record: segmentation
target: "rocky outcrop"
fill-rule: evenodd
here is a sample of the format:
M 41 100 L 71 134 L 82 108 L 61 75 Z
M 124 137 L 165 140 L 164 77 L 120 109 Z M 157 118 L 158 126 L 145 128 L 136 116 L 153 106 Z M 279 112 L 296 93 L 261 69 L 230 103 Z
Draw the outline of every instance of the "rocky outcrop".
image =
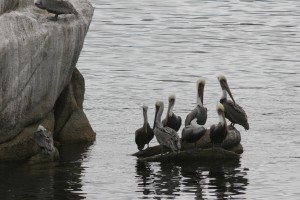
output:
M 56 123 L 55 124 L 55 133 L 54 137 L 56 141 L 60 141 L 62 143 L 76 143 L 89 142 L 94 141 L 96 136 L 90 125 L 88 120 L 83 110 L 83 105 L 85 86 L 83 77 L 77 69 L 75 69 L 70 83 L 64 90 L 56 102 L 54 110 Z
M 189 160 L 193 161 L 196 158 L 202 160 L 202 159 L 209 160 L 209 159 L 214 160 L 219 158 L 219 154 L 218 151 L 211 151 L 207 149 L 212 149 L 212 144 L 210 140 L 210 130 L 208 129 L 204 135 L 197 141 L 196 145 L 197 149 L 201 149 L 200 152 L 195 150 L 195 145 L 192 143 L 181 142 L 181 153 L 169 154 L 171 156 L 161 155 L 161 149 L 160 145 L 157 145 L 135 153 L 131 156 L 136 156 L 140 158 L 141 161 L 153 161 L 172 160 L 176 159 L 183 160 Z M 239 157 L 238 155 L 243 153 L 243 147 L 240 142 L 241 142 L 241 137 L 240 133 L 236 128 L 229 126 L 229 131 L 225 139 L 221 145 L 222 149 L 226 150 L 228 157 L 229 161 L 232 157 L 234 159 Z M 201 151 L 204 149 L 209 151 Z
M 61 15 L 56 22 L 47 20 L 48 12 L 37 8 L 33 5 L 33 0 L 0 0 L 0 108 L 0 161 L 10 161 L 26 159 L 36 155 L 38 148 L 32 139 L 33 133 L 40 123 L 54 134 L 55 131 L 55 138 L 64 142 L 72 142 L 91 141 L 95 140 L 95 135 L 83 111 L 82 104 L 84 97 L 84 79 L 75 67 L 81 51 L 86 33 L 87 33 L 93 14 L 93 8 L 87 0 L 69 0 L 78 12 L 79 16 L 69 15 Z

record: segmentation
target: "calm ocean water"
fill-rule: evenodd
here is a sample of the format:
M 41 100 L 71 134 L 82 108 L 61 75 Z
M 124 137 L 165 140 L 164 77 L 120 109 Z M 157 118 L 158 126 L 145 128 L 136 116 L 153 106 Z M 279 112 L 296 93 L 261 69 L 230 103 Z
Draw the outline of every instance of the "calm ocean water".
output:
M 256 1 L 252 0 L 173 0 L 157 1 L 131 0 L 125 1 L 91 0 L 95 8 L 94 16 L 77 66 L 86 79 L 85 111 L 97 135 L 97 141 L 91 146 L 71 146 L 61 149 L 62 161 L 57 165 L 27 167 L 29 166 L 1 166 L 1 198 L 15 199 L 152 199 L 300 199 L 299 183 L 300 179 L 300 137 L 299 133 L 300 89 L 300 1 L 296 0 L 277 1 L 273 0 Z M 244 150 L 239 163 L 230 164 L 180 165 L 153 163 L 139 163 L 136 158 L 128 155 L 137 151 L 134 139 L 134 131 L 143 125 L 141 104 L 146 103 L 149 107 L 148 117 L 152 126 L 155 100 L 163 100 L 166 104 L 169 93 L 175 93 L 177 97 L 174 112 L 184 118 L 195 105 L 196 99 L 196 80 L 201 77 L 206 79 L 204 103 L 208 110 L 207 127 L 218 121 L 214 107 L 222 94 L 217 78 L 219 74 L 225 74 L 236 101 L 243 106 L 248 115 L 250 128 L 247 132 L 237 125 L 242 135 L 242 143 Z M 155 137 L 151 142 L 150 146 L 157 144 Z

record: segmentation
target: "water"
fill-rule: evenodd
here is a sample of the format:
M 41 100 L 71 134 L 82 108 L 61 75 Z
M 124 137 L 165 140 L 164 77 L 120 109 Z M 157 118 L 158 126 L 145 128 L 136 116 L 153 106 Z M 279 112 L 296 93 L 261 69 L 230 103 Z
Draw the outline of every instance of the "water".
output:
M 243 199 L 299 199 L 300 159 L 299 113 L 300 109 L 300 69 L 299 65 L 300 39 L 300 0 L 277 1 L 273 0 L 256 1 L 252 0 L 221 0 L 217 1 L 177 0 L 156 1 L 130 0 L 126 1 L 91 0 L 96 10 L 77 66 L 86 79 L 85 111 L 97 135 L 97 140 L 92 146 L 66 147 L 61 150 L 62 159 L 58 165 L 34 167 L 23 166 L 1 167 L 1 198 L 28 199 L 48 197 L 58 199 L 182 199 L 220 199 L 224 198 Z M 204 103 L 208 109 L 207 127 L 218 121 L 215 106 L 222 92 L 216 77 L 221 73 L 226 75 L 230 87 L 236 101 L 243 106 L 249 117 L 250 130 L 246 132 L 241 127 L 237 126 L 242 135 L 242 144 L 245 151 L 238 163 L 191 165 L 179 165 L 155 163 L 139 163 L 136 158 L 128 155 L 137 151 L 134 141 L 134 131 L 143 125 L 141 104 L 146 103 L 149 107 L 149 119 L 153 120 L 155 100 L 163 100 L 166 104 L 169 93 L 176 93 L 177 99 L 174 112 L 184 118 L 196 104 L 195 84 L 198 78 L 204 77 L 206 81 Z M 157 145 L 154 138 L 149 145 Z

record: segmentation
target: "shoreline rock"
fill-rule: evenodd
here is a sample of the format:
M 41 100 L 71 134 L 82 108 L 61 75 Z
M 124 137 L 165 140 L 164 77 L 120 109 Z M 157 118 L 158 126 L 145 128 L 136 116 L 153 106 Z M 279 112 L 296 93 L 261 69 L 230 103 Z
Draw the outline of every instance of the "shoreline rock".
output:
M 88 0 L 69 0 L 79 13 L 78 19 L 75 15 L 61 15 L 56 22 L 47 20 L 49 14 L 45 11 L 38 8 L 34 5 L 33 0 L 1 0 L 0 5 L 0 47 L 0 128 L 0 162 L 26 160 L 38 154 L 38 149 L 31 138 L 40 123 L 54 134 L 54 139 L 60 140 L 61 143 L 70 142 L 83 142 L 95 140 L 95 133 L 92 129 L 83 111 L 82 105 L 84 97 L 84 80 L 79 71 L 75 68 L 84 42 L 85 37 L 92 19 L 94 9 Z M 67 94 L 72 101 L 64 101 L 72 105 L 65 105 L 64 109 L 69 115 L 65 118 L 58 116 L 59 109 L 57 105 L 62 103 L 57 100 L 61 99 L 71 87 L 72 92 Z M 70 110 L 65 108 L 70 106 Z

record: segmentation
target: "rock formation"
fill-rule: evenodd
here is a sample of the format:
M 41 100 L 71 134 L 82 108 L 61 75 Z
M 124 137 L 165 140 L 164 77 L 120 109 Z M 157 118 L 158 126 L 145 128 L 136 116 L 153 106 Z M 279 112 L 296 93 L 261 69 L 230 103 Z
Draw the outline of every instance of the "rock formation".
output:
M 212 148 L 212 144 L 210 140 L 210 130 L 208 129 L 204 135 L 204 136 L 199 139 L 196 144 L 197 148 L 196 150 L 194 144 L 182 142 L 181 149 L 180 153 L 169 153 L 161 154 L 161 146 L 157 145 L 135 153 L 131 156 L 137 156 L 140 161 L 155 161 L 161 162 L 165 161 L 167 162 L 182 161 L 186 162 L 188 161 L 195 162 L 196 159 L 201 162 L 205 160 L 206 161 L 211 160 L 209 161 L 222 160 L 226 160 L 230 161 L 239 159 L 239 154 L 243 154 L 243 147 L 240 142 L 241 142 L 241 137 L 240 133 L 237 129 L 233 127 L 229 127 L 229 132 L 225 139 L 221 144 L 222 148 Z M 222 149 L 220 150 L 216 149 Z
M 93 8 L 87 0 L 69 0 L 78 12 L 80 16 L 68 15 L 61 15 L 57 21 L 49 21 L 47 12 L 34 6 L 33 0 L 0 0 L 0 7 L 0 120 L 0 162 L 26 160 L 36 155 L 38 151 L 38 146 L 31 137 L 40 123 L 54 134 L 54 139 L 62 143 L 71 142 L 83 142 L 95 140 L 95 135 L 83 111 L 82 105 L 84 97 L 84 80 L 81 74 L 75 67 L 87 32 L 93 15 Z

